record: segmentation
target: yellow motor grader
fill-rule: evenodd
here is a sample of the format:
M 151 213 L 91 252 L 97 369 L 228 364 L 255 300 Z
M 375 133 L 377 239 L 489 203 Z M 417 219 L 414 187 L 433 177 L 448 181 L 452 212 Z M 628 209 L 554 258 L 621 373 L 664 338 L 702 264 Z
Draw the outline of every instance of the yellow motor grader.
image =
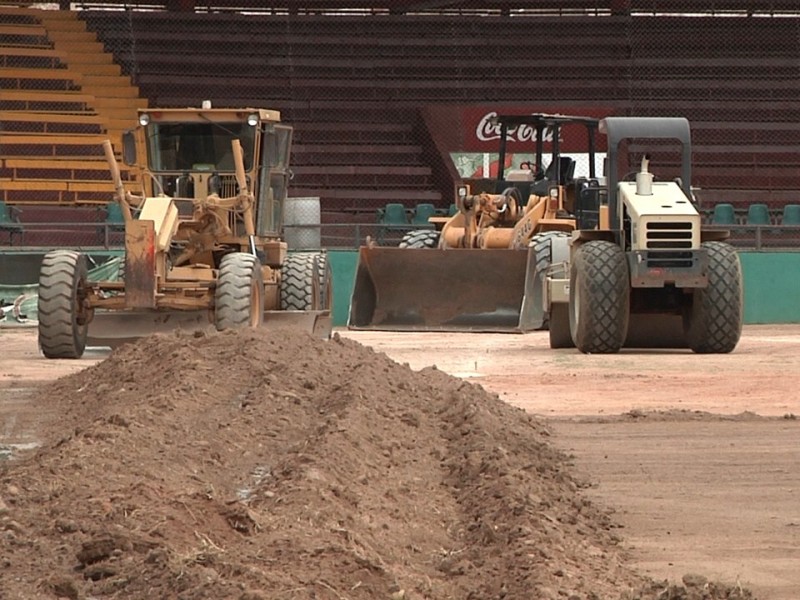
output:
M 86 256 L 76 251 L 58 250 L 45 254 L 40 271 L 38 308 L 40 348 L 47 358 L 79 358 L 87 345 L 113 346 L 158 331 L 215 327 L 219 330 L 258 326 L 295 327 L 326 338 L 331 333 L 331 277 L 326 252 L 290 252 L 281 237 L 283 206 L 287 195 L 292 127 L 281 122 L 279 111 L 265 109 L 221 109 L 204 106 L 200 108 L 140 109 L 137 127 L 123 136 L 123 160 L 140 174 L 143 193 L 138 196 L 124 189 L 111 143 L 106 140 L 104 148 L 116 189 L 116 200 L 124 218 L 125 260 L 120 281 L 88 281 Z
M 569 259 L 568 241 L 578 222 L 599 218 L 584 212 L 576 200 L 589 179 L 574 176 L 575 161 L 561 154 L 559 146 L 562 127 L 577 127 L 585 131 L 588 148 L 590 179 L 594 177 L 595 161 L 594 143 L 598 120 L 589 117 L 540 114 L 496 116 L 495 121 L 500 128 L 499 169 L 497 180 L 480 182 L 481 191 L 472 192 L 470 185 L 459 185 L 455 200 L 457 211 L 436 228 L 409 231 L 397 247 L 381 247 L 370 244 L 360 247 L 348 323 L 350 329 L 440 331 L 524 332 L 546 327 L 548 319 L 543 302 L 544 277 L 551 263 Z M 525 136 L 536 140 L 536 166 L 532 169 L 504 169 L 507 141 L 510 134 L 522 127 L 531 128 Z M 552 138 L 549 168 L 542 169 L 545 136 Z

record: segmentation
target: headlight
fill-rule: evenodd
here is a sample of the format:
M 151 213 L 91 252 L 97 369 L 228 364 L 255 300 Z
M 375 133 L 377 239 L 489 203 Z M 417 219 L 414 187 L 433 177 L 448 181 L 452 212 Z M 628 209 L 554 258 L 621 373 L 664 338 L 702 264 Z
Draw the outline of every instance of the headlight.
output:
M 457 189 L 457 194 L 459 198 L 463 199 L 467 196 L 468 192 L 467 187 L 465 186 L 459 186 Z
M 247 118 L 247 124 L 252 127 L 254 127 L 258 124 L 259 120 L 259 115 L 256 113 L 251 113 Z
M 550 198 L 557 199 L 559 195 L 559 191 L 558 187 L 551 187 L 549 191 Z
M 148 113 L 141 113 L 139 116 L 139 123 L 141 126 L 145 126 L 149 124 L 150 120 L 150 117 Z

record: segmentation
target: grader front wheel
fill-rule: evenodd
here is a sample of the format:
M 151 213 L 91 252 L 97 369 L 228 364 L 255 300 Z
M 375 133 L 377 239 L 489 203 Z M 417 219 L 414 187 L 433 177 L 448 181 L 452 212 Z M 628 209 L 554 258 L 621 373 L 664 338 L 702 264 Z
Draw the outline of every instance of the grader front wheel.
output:
M 84 297 L 84 288 L 87 278 L 87 265 L 85 255 L 74 251 L 59 250 L 48 253 L 44 256 L 40 271 L 38 298 L 38 337 L 39 345 L 46 358 L 80 358 L 86 348 L 88 316 L 82 304 Z
M 217 330 L 222 330 L 249 327 L 258 327 L 263 322 L 264 306 L 264 286 L 261 265 L 257 257 L 246 253 L 236 252 L 225 255 L 221 261 L 215 295 L 215 323 Z

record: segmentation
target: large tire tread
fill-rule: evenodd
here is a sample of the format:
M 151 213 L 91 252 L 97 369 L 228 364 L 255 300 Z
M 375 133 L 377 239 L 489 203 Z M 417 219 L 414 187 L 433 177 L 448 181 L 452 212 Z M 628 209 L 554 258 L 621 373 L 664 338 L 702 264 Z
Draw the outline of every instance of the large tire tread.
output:
M 743 317 L 743 289 L 741 263 L 736 249 L 729 244 L 721 242 L 706 242 L 701 245 L 709 254 L 708 287 L 696 289 L 686 328 L 686 335 L 689 346 L 695 353 L 731 353 L 738 343 L 741 336 Z
M 248 253 L 236 252 L 224 256 L 221 260 L 215 294 L 215 323 L 218 330 L 223 330 L 259 326 L 263 320 L 264 306 L 264 289 L 261 265 L 257 257 Z M 252 306 L 255 298 L 256 306 Z
M 583 353 L 605 354 L 619 352 L 627 335 L 630 311 L 630 286 L 627 259 L 622 249 L 612 242 L 596 240 L 587 242 L 578 248 L 571 266 L 570 327 L 575 346 Z
M 45 357 L 75 359 L 81 357 L 85 350 L 87 334 L 87 324 L 80 314 L 79 299 L 80 286 L 87 280 L 87 267 L 85 255 L 76 252 L 64 250 L 55 250 L 44 255 L 40 271 L 38 298 L 38 337 L 39 345 Z
M 399 245 L 400 248 L 407 248 L 411 249 L 420 248 L 426 248 L 433 249 L 438 247 L 440 237 L 440 233 L 435 230 L 416 230 L 405 233 Z
M 331 292 L 331 275 L 326 252 L 300 252 L 289 254 L 281 268 L 280 297 L 281 310 L 314 310 L 329 309 L 332 303 Z

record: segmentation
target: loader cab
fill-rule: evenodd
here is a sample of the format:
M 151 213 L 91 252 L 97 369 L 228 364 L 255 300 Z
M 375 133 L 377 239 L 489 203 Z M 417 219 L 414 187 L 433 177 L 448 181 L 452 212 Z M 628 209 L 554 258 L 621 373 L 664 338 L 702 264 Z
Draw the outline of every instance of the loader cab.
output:
M 547 196 L 552 185 L 565 187 L 568 211 L 577 217 L 581 191 L 588 180 L 596 181 L 595 163 L 596 157 L 596 138 L 599 120 L 591 117 L 558 115 L 535 113 L 527 115 L 498 115 L 490 121 L 500 128 L 499 147 L 499 167 L 494 192 L 499 193 L 510 187 L 516 188 L 520 195 L 523 205 L 527 203 L 530 196 Z M 575 178 L 576 162 L 572 157 L 562 155 L 562 145 L 564 133 L 568 128 L 571 135 L 582 135 L 586 142 L 589 164 L 589 177 L 581 179 Z M 504 168 L 509 147 L 509 142 L 513 139 L 533 142 L 534 160 L 523 170 L 511 170 Z M 549 144 L 549 156 L 546 163 L 545 144 Z M 521 176 L 527 170 L 528 176 Z M 582 130 L 574 132 L 575 128 Z
M 597 178 L 578 178 L 575 183 L 575 203 L 574 212 L 578 229 L 591 230 L 607 227 L 601 214 L 604 206 L 607 210 L 608 202 L 608 191 L 605 185 Z

